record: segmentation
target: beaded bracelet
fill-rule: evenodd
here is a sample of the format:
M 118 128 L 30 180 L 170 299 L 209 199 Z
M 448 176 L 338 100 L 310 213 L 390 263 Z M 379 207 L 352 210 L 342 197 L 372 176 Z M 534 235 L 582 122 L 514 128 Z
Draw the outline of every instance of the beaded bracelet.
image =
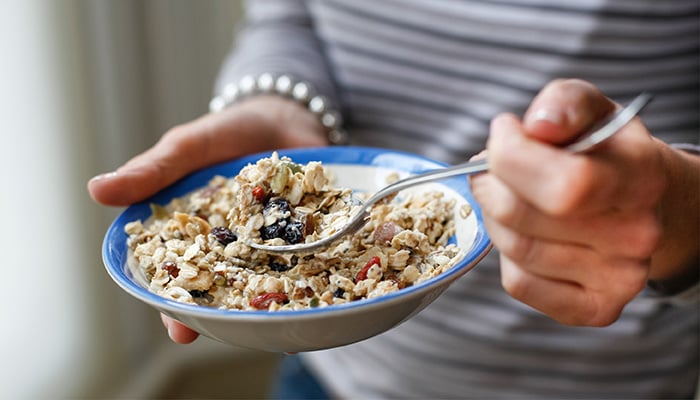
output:
M 342 119 L 339 112 L 331 108 L 329 100 L 323 96 L 316 94 L 313 88 L 309 83 L 294 79 L 287 75 L 281 75 L 276 77 L 269 73 L 262 73 L 256 77 L 247 75 L 240 79 L 239 83 L 230 83 L 225 86 L 222 93 L 211 100 L 209 104 L 209 112 L 218 112 L 245 98 L 263 94 L 272 94 L 295 100 L 317 116 L 326 131 L 329 141 L 333 144 L 344 144 L 347 140 L 347 133 L 342 127 Z

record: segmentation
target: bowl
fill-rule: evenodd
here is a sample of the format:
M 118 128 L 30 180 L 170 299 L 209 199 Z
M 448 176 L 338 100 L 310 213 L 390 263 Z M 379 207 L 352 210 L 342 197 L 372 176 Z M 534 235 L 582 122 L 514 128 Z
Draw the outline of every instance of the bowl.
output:
M 173 199 L 205 186 L 214 175 L 235 176 L 245 166 L 271 154 L 267 152 L 248 156 L 201 170 L 186 177 L 143 202 L 130 206 L 119 215 L 110 226 L 104 239 L 102 253 L 107 272 L 116 283 L 129 294 L 167 315 L 180 321 L 203 335 L 238 347 L 275 352 L 296 352 L 320 350 L 346 345 L 372 337 L 388 330 L 411 318 L 431 303 L 455 281 L 475 266 L 490 251 L 491 243 L 484 227 L 480 209 L 471 195 L 466 177 L 451 178 L 437 183 L 430 183 L 411 190 L 440 190 L 458 202 L 455 213 L 459 213 L 460 205 L 468 204 L 473 210 L 466 218 L 455 214 L 456 232 L 451 240 L 463 249 L 465 254 L 452 268 L 429 280 L 380 297 L 355 301 L 349 303 L 303 310 L 257 311 L 226 310 L 182 303 L 164 298 L 148 290 L 148 285 L 142 274 L 131 270 L 127 261 L 128 253 L 124 228 L 128 222 L 147 219 L 151 213 L 151 203 L 164 205 Z M 320 161 L 336 175 L 335 185 L 363 191 L 375 191 L 385 185 L 389 174 L 408 175 L 446 166 L 443 164 L 418 155 L 376 148 L 341 146 L 335 147 L 279 150 L 280 156 L 288 156 L 297 163 Z

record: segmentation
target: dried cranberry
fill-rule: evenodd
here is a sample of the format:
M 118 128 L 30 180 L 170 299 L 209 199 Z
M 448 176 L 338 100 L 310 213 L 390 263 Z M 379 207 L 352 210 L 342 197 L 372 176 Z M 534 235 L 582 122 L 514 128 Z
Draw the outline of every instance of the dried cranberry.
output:
M 283 304 L 288 302 L 288 296 L 284 293 L 265 293 L 255 297 L 250 300 L 250 305 L 257 309 L 268 309 L 271 303 L 274 302 L 279 304 Z
M 236 241 L 238 238 L 232 231 L 225 227 L 221 226 L 216 226 L 211 231 L 212 235 L 214 235 L 218 242 L 225 246 L 232 242 Z
M 288 270 L 292 267 L 283 263 L 278 262 L 274 261 L 271 261 L 268 265 L 271 270 L 277 272 L 283 272 Z
M 265 190 L 263 187 L 259 186 L 255 186 L 252 190 L 252 194 L 256 201 L 260 202 L 260 203 L 264 202 L 266 195 Z
M 295 244 L 301 242 L 304 238 L 304 224 L 298 221 L 290 221 L 286 226 L 284 230 L 284 237 L 283 235 L 284 240 L 290 244 Z
M 361 280 L 367 279 L 367 274 L 370 268 L 374 265 L 380 265 L 381 267 L 381 262 L 378 256 L 373 256 L 363 267 L 358 273 L 356 276 L 355 281 L 356 282 L 363 281 Z
M 179 268 L 178 268 L 176 263 L 172 261 L 165 261 L 161 266 L 163 270 L 167 271 L 169 275 L 173 278 L 177 278 L 179 274 Z
M 265 240 L 277 238 L 281 238 L 284 234 L 284 226 L 279 221 L 269 226 L 263 226 L 260 230 L 261 239 Z

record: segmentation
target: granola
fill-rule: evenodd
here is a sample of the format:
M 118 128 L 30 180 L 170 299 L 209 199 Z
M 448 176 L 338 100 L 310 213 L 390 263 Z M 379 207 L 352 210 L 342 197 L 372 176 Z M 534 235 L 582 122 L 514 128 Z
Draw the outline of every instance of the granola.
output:
M 216 176 L 204 187 L 163 206 L 152 205 L 152 215 L 148 220 L 129 222 L 125 228 L 132 266 L 146 277 L 150 290 L 164 297 L 181 302 L 234 310 L 295 310 L 334 305 L 384 295 L 429 279 L 452 267 L 463 255 L 463 250 L 448 241 L 455 231 L 453 218 L 455 202 L 440 191 L 410 193 L 373 207 L 370 220 L 359 232 L 320 252 L 306 255 L 273 255 L 252 248 L 246 243 L 255 242 L 274 245 L 314 241 L 331 234 L 350 217 L 357 204 L 351 189 L 334 187 L 331 172 L 318 161 L 300 165 L 275 153 L 245 167 L 233 178 Z

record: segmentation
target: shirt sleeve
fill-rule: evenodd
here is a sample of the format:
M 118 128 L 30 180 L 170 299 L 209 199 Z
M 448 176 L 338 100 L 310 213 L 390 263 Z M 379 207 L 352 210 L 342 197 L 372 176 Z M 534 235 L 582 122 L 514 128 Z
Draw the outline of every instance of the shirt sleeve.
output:
M 226 57 L 218 76 L 215 88 L 217 94 L 221 93 L 226 84 L 239 82 L 242 77 L 248 75 L 257 76 L 262 73 L 270 73 L 274 75 L 286 74 L 298 80 L 302 80 L 311 84 L 317 93 L 326 96 L 333 104 L 338 104 L 333 76 L 328 66 L 322 46 L 314 30 L 313 20 L 305 2 L 301 0 L 268 0 L 262 1 L 250 0 L 245 3 L 245 25 L 237 36 L 236 42 L 230 54 Z

